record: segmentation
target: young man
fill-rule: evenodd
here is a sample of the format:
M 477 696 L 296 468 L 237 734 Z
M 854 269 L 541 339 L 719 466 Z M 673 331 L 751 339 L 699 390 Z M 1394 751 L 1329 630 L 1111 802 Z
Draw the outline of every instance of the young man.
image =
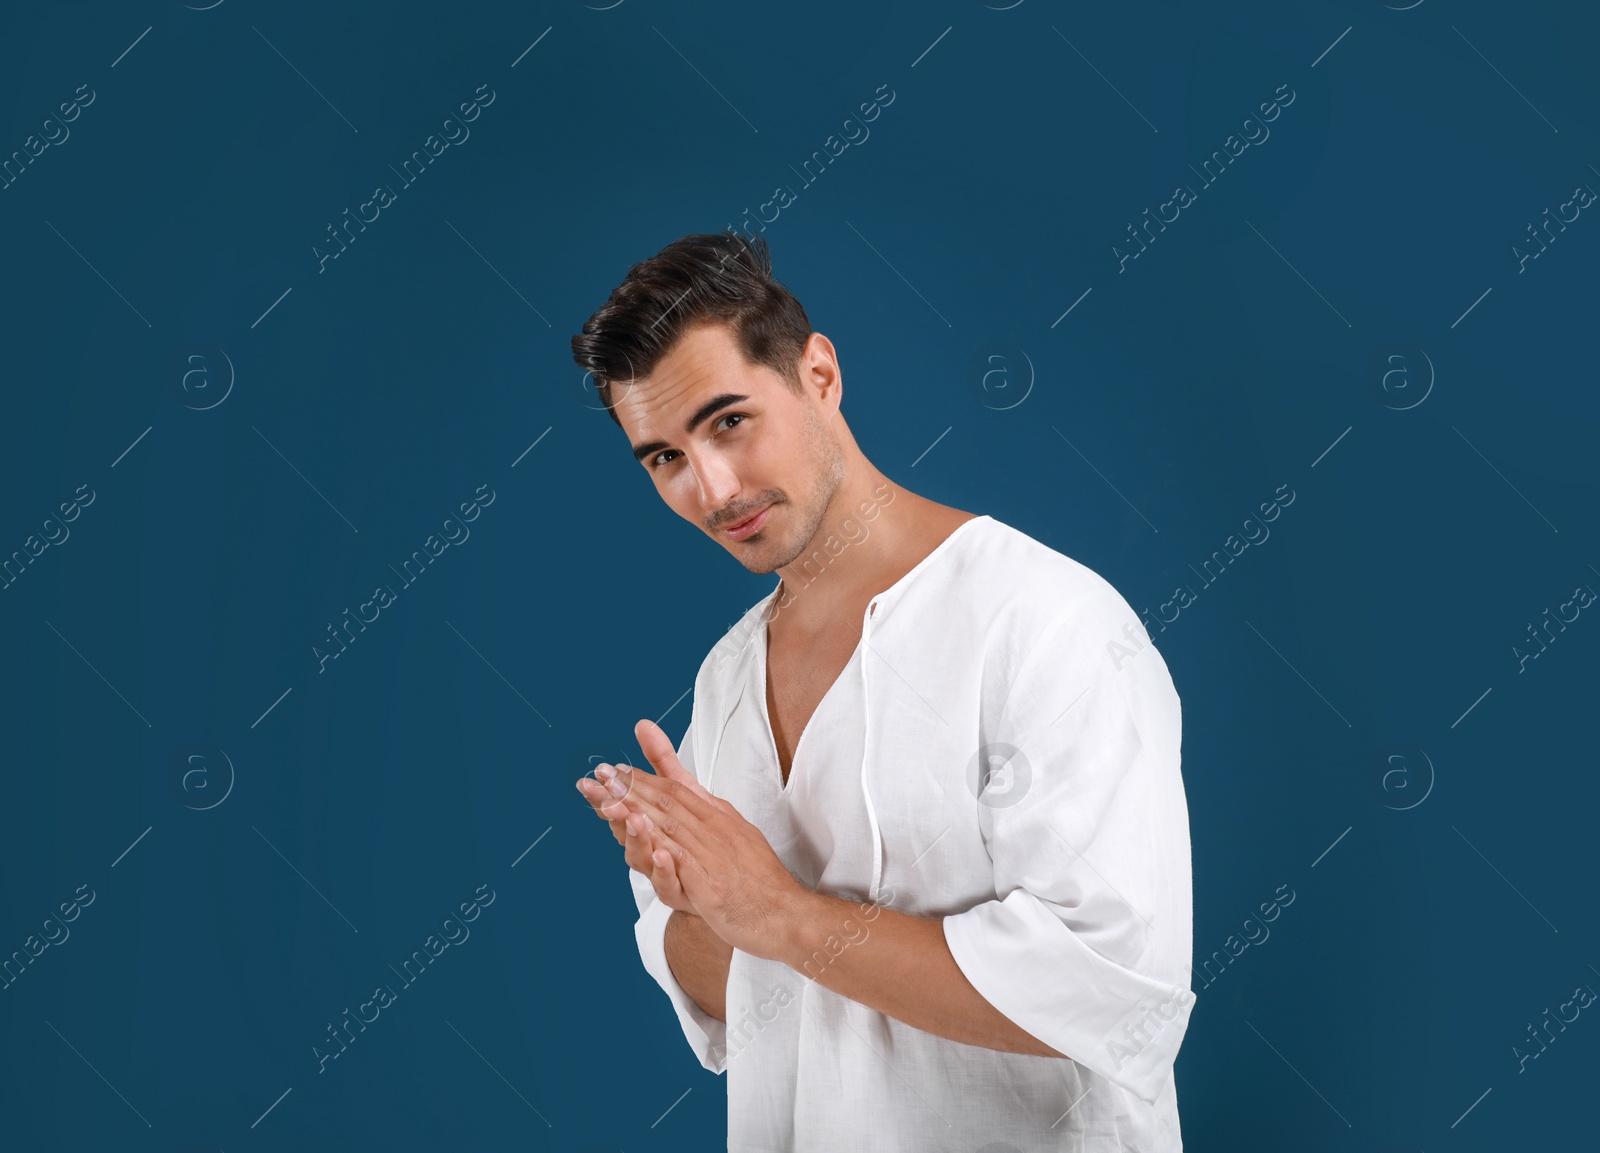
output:
M 1190 841 L 1180 764 L 1181 708 L 1167 669 L 1122 596 L 1095 572 L 994 518 L 941 505 L 896 486 L 861 453 L 841 412 L 842 375 L 836 350 L 772 274 L 766 244 L 730 233 L 686 236 L 633 268 L 571 344 L 663 501 L 754 571 L 781 579 L 712 649 L 697 672 L 689 729 L 677 750 L 658 726 L 641 719 L 634 732 L 654 771 L 606 765 L 577 785 L 623 846 L 640 915 L 635 932 L 644 966 L 671 999 L 687 1039 L 705 1068 L 728 1074 L 730 1150 L 915 1152 L 994 1149 L 1169 1152 L 1182 1149 L 1172 1067 L 1192 1009 Z

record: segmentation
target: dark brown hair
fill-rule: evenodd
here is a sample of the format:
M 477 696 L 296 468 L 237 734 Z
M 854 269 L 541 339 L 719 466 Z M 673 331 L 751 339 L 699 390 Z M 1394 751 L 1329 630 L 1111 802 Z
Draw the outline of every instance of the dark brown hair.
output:
M 750 237 L 729 227 L 721 234 L 692 234 L 673 241 L 653 256 L 632 266 L 624 279 L 570 341 L 575 361 L 594 377 L 595 388 L 613 421 L 622 427 L 613 406 L 612 384 L 648 377 L 687 328 L 710 321 L 729 326 L 745 360 L 777 372 L 797 395 L 803 393 L 797 363 L 813 328 L 800 301 L 773 277 L 769 250 L 764 237 Z

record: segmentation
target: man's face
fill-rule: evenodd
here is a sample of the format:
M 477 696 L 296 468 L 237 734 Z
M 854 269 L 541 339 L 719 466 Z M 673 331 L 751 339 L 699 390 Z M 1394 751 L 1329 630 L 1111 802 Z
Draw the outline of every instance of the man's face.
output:
M 745 361 L 729 328 L 706 322 L 687 329 L 648 378 L 612 385 L 614 410 L 663 500 L 678 514 L 701 528 L 753 572 L 770 573 L 805 552 L 844 476 L 844 460 L 828 422 L 838 406 L 839 385 L 830 351 L 817 360 L 816 336 L 799 363 L 805 393 L 798 397 L 778 373 Z M 758 513 L 765 516 L 755 530 L 732 536 L 727 530 Z M 815 384 L 817 367 L 832 386 L 825 389 Z

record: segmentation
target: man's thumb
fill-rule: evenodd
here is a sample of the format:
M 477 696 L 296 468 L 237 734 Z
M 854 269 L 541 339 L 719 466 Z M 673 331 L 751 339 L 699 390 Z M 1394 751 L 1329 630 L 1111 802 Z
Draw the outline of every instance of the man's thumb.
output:
M 660 727 L 648 719 L 642 719 L 636 724 L 635 735 L 644 755 L 659 776 L 687 784 L 698 789 L 698 782 L 694 775 L 684 768 L 679 760 L 672 741 Z

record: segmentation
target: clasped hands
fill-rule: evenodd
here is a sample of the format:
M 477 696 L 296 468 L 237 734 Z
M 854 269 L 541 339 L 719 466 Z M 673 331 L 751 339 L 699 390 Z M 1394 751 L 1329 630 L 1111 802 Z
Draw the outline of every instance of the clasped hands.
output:
M 728 944 L 758 958 L 784 960 L 791 954 L 811 892 L 783 864 L 760 830 L 726 801 L 711 794 L 679 761 L 672 743 L 661 728 L 645 718 L 635 726 L 635 736 L 654 773 L 626 765 L 599 765 L 594 778 L 580 778 L 576 785 L 601 818 L 608 821 L 630 868 L 648 876 L 658 897 L 671 908 L 699 916 Z

